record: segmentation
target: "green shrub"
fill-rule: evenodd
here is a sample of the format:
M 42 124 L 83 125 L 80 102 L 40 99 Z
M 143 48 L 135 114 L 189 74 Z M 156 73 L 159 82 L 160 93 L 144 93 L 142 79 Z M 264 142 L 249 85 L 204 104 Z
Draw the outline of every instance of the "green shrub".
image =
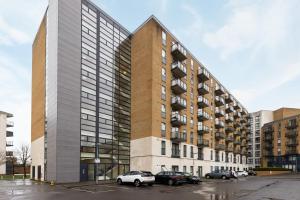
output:
M 278 167 L 268 167 L 264 168 L 255 168 L 252 170 L 257 171 L 291 171 L 293 170 L 289 169 Z

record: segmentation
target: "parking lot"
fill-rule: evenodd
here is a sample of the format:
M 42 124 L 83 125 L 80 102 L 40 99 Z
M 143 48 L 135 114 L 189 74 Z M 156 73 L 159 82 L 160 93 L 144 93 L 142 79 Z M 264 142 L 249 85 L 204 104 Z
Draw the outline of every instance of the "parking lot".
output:
M 75 200 L 84 199 L 107 199 L 111 200 L 116 199 L 120 200 L 139 199 L 147 200 L 153 199 L 157 200 L 162 199 L 166 200 L 171 199 L 178 199 L 182 198 L 186 199 L 223 200 L 232 199 L 255 200 L 265 199 L 268 200 L 272 199 L 273 200 L 300 200 L 300 191 L 299 187 L 300 183 L 300 175 L 285 175 L 287 176 L 265 177 L 250 177 L 227 180 L 206 180 L 198 185 L 185 184 L 180 186 L 174 186 L 160 185 L 136 187 L 129 185 L 120 185 L 115 184 L 97 185 L 65 187 L 64 185 L 59 185 L 53 186 L 28 180 L 24 181 L 0 181 L 0 200 L 15 199 L 13 200 L 21 199 L 30 200 L 51 199 L 60 200 L 71 199 Z

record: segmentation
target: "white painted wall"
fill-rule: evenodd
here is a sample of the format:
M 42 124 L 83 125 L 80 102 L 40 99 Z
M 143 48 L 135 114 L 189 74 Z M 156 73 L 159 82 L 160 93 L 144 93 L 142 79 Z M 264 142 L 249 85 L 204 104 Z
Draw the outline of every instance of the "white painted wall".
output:
M 218 166 L 219 168 L 224 167 L 224 169 L 232 167 L 232 170 L 234 167 L 237 171 L 237 168 L 241 169 L 248 168 L 248 165 L 246 165 L 246 158 L 244 155 L 241 159 L 240 155 L 237 156 L 237 161 L 242 159 L 244 164 L 233 163 L 233 155 L 232 160 L 230 159 L 233 154 L 229 152 L 229 161 L 227 164 L 225 161 L 225 152 L 223 151 L 220 152 L 220 162 L 215 162 L 215 150 L 208 148 L 204 148 L 204 160 L 197 160 L 198 147 L 194 145 L 190 145 L 185 143 L 181 143 L 180 150 L 181 158 L 171 158 L 171 141 L 162 138 L 152 137 L 147 137 L 145 138 L 137 139 L 131 141 L 131 170 L 148 170 L 155 174 L 161 171 L 161 166 L 164 165 L 168 170 L 172 170 L 172 165 L 178 166 L 180 171 L 183 171 L 183 166 L 186 166 L 187 172 L 190 172 L 190 166 L 194 166 L 194 174 L 197 174 L 198 166 L 202 166 L 203 174 L 207 173 L 211 171 L 211 166 L 213 170 Z M 161 141 L 166 141 L 166 155 L 161 155 Z M 187 157 L 183 157 L 183 145 L 187 145 Z M 190 157 L 190 146 L 194 146 L 194 159 Z M 213 152 L 213 160 L 211 160 L 211 149 Z M 221 157 L 222 152 L 224 154 L 222 162 L 222 155 Z
M 33 178 L 32 175 L 32 166 L 35 166 L 35 178 L 37 181 L 38 171 L 38 167 L 40 164 L 41 168 L 41 180 L 44 181 L 44 136 L 37 139 L 31 143 L 31 155 L 32 159 L 31 168 L 31 178 Z

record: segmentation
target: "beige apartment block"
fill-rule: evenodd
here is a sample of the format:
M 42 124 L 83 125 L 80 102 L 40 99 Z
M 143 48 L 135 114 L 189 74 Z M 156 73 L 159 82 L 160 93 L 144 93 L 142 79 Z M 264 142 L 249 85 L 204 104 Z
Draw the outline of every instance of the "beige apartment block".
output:
M 199 176 L 216 169 L 228 169 L 241 170 L 249 167 L 246 163 L 247 149 L 247 134 L 249 133 L 248 112 L 238 101 L 174 36 L 169 30 L 152 15 L 148 20 L 141 25 L 132 35 L 132 72 L 131 76 L 132 80 L 131 141 L 131 169 L 138 169 L 149 170 L 156 173 L 162 170 L 177 170 L 190 172 Z
M 262 143 L 261 147 L 262 155 L 262 167 L 282 167 L 286 168 L 291 169 L 298 172 L 300 171 L 300 147 L 299 143 L 300 139 L 300 131 L 299 127 L 300 121 L 300 109 L 290 108 L 282 108 L 273 112 L 274 117 L 274 121 L 265 124 L 262 128 Z

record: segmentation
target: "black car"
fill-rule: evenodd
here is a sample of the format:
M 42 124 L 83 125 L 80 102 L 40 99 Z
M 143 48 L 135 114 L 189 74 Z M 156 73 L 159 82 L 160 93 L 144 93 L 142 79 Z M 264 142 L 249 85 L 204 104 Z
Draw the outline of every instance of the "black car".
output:
M 249 170 L 248 173 L 249 176 L 256 176 L 258 174 L 253 170 Z
M 192 174 L 184 172 L 182 172 L 182 174 L 184 177 L 186 182 L 192 184 L 199 184 L 201 181 L 199 177 L 195 176 L 192 175 Z
M 208 179 L 214 178 L 219 179 L 223 179 L 223 180 L 232 178 L 232 173 L 228 171 L 221 171 L 218 170 L 205 174 L 205 178 Z
M 170 171 L 162 171 L 155 175 L 155 182 L 160 183 L 171 185 L 177 185 L 185 183 L 185 178 L 182 173 L 178 172 Z

